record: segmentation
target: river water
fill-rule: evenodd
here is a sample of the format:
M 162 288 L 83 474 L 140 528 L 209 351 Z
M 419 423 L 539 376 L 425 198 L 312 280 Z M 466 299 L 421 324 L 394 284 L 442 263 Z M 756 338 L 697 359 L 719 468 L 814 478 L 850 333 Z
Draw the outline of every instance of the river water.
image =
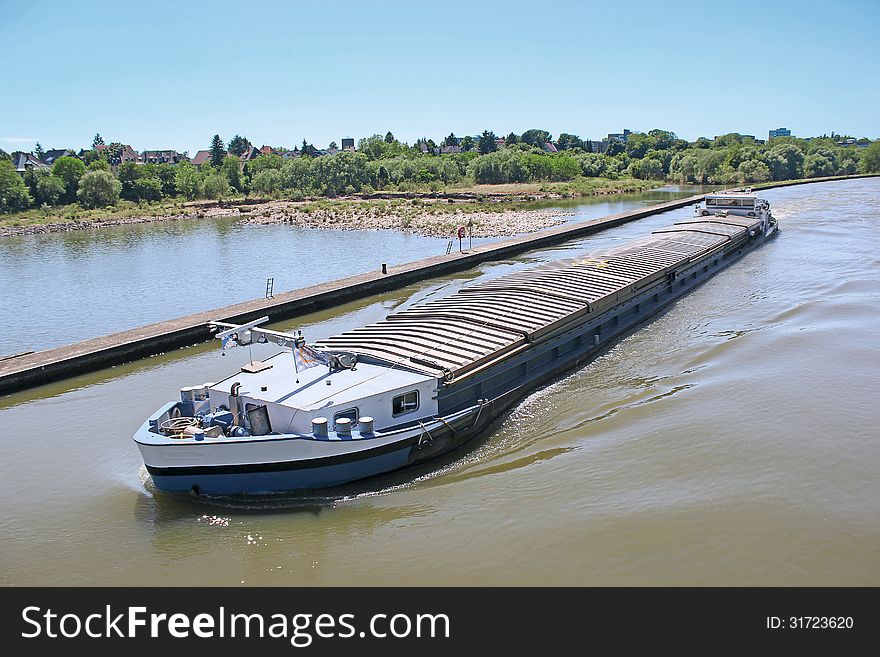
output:
M 222 359 L 214 345 L 200 345 L 0 399 L 0 500 L 0 584 L 237 585 L 880 585 L 880 436 L 877 391 L 880 387 L 880 179 L 862 179 L 765 191 L 784 232 L 779 237 L 731 266 L 585 367 L 529 396 L 465 452 L 431 466 L 323 493 L 234 502 L 154 494 L 130 437 L 143 418 L 185 385 L 220 378 L 248 356 L 234 352 Z M 282 325 L 303 329 L 310 339 L 379 319 L 391 309 L 431 295 L 452 293 L 459 285 L 635 237 L 691 214 L 684 208 L 635 222 L 585 239 L 370 298 Z

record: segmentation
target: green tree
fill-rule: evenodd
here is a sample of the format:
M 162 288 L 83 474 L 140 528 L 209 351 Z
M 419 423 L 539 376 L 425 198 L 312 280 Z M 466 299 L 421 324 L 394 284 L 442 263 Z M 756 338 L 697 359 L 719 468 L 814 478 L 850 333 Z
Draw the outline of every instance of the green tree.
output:
M 280 170 L 283 166 L 284 161 L 280 156 L 273 154 L 262 155 L 251 161 L 246 164 L 245 170 L 248 175 L 252 177 L 264 170 Z
M 336 142 L 335 141 L 331 141 L 328 147 L 331 150 L 338 150 L 338 146 Z
M 557 140 L 556 145 L 559 150 L 563 150 L 584 149 L 584 142 L 577 135 L 566 133 L 561 133 Z
M 38 203 L 52 206 L 57 205 L 59 200 L 64 195 L 65 189 L 64 182 L 56 176 L 50 174 L 44 169 L 43 171 L 47 174 L 40 177 L 37 182 L 37 194 L 36 199 Z
M 493 131 L 484 130 L 480 136 L 478 142 L 478 151 L 483 155 L 497 150 L 496 140 L 496 136 Z
M 695 167 L 695 171 L 697 180 L 700 184 L 719 183 L 718 175 L 724 162 L 724 153 L 713 149 L 698 152 Z
M 375 187 L 379 189 L 384 189 L 388 185 L 390 178 L 388 171 L 384 166 L 380 165 L 377 170 L 376 179 L 376 183 Z
M 118 201 L 121 188 L 121 184 L 111 173 L 104 171 L 91 171 L 82 176 L 77 193 L 77 197 L 81 205 L 86 208 L 99 208 L 114 204 Z
M 0 159 L 0 213 L 8 213 L 27 209 L 33 202 L 27 186 L 15 169 L 11 161 Z
M 220 170 L 222 174 L 225 175 L 231 187 L 237 192 L 242 193 L 246 191 L 246 179 L 242 171 L 241 162 L 238 157 L 230 155 L 223 159 Z
M 696 183 L 696 169 L 698 149 L 694 148 L 674 154 L 669 169 L 670 177 L 679 182 L 684 183 Z
M 84 163 L 75 157 L 64 156 L 57 159 L 54 163 L 52 169 L 53 174 L 62 180 L 65 186 L 65 191 L 61 201 L 68 203 L 76 202 L 78 188 L 80 180 L 86 173 L 86 167 Z
M 92 146 L 92 150 L 97 150 L 97 146 L 105 144 L 104 140 L 101 136 L 100 133 L 96 133 L 93 139 Z
M 42 160 L 45 154 L 45 152 L 43 148 L 39 142 L 37 142 L 34 149 L 34 154 L 38 160 Z
M 521 151 L 510 149 L 506 149 L 473 158 L 467 168 L 467 172 L 478 184 L 495 184 L 523 182 L 530 178 L 530 170 L 527 164 L 527 160 L 530 156 Z M 544 160 L 548 160 L 547 156 L 537 156 Z
M 0 160 L 10 161 L 11 163 L 11 158 L 9 154 L 5 151 L 2 149 L 0 149 Z
M 625 144 L 624 149 L 628 156 L 639 159 L 645 156 L 645 155 L 651 147 L 651 142 L 649 137 L 642 133 L 634 132 L 629 135 Z
M 846 149 L 846 152 L 842 153 L 839 159 L 838 164 L 837 174 L 842 175 L 849 175 L 857 173 L 859 168 L 859 156 L 850 149 Z
M 306 141 L 306 139 L 303 139 L 302 145 L 300 150 L 302 155 L 309 157 L 317 157 L 318 153 L 317 149 L 311 144 Z
M 358 146 L 357 151 L 365 155 L 369 160 L 377 160 L 385 157 L 388 145 L 384 138 L 377 134 L 358 140 Z
M 579 156 L 578 158 L 581 168 L 582 175 L 586 177 L 599 177 L 604 175 L 606 167 L 605 156 L 594 153 L 587 153 Z
M 131 201 L 136 201 L 138 198 L 135 188 L 135 183 L 141 176 L 141 166 L 151 166 L 149 165 L 138 165 L 133 162 L 126 162 L 119 166 L 117 174 L 118 179 L 121 185 L 120 192 L 121 198 Z
M 123 150 L 123 145 L 119 142 L 112 142 L 104 148 L 104 153 L 107 160 L 112 166 L 117 166 L 121 163 Z
M 875 141 L 866 149 L 862 153 L 860 169 L 863 173 L 880 173 L 880 141 Z
M 538 148 L 543 148 L 544 144 L 551 140 L 551 134 L 545 130 L 531 129 L 523 133 L 521 137 L 522 142 Z
M 106 171 L 110 171 L 111 169 L 110 164 L 107 159 L 102 157 L 97 159 L 92 160 L 88 165 L 87 170 L 90 171 L 97 171 L 101 170 Z
M 395 139 L 393 135 L 389 130 L 384 137 L 384 141 L 389 144 L 394 143 Z
M 688 146 L 687 142 L 677 137 L 673 132 L 656 129 L 648 131 L 647 135 L 650 141 L 650 146 L 652 150 L 667 150 L 671 149 L 678 150 L 684 149 Z
M 228 143 L 228 152 L 233 155 L 240 156 L 246 152 L 250 145 L 249 139 L 236 134 Z
M 462 138 L 461 143 L 461 147 L 462 151 L 467 152 L 472 151 L 476 146 L 476 141 L 469 135 Z
M 803 167 L 804 175 L 809 178 L 814 177 L 820 177 L 831 176 L 836 173 L 836 166 L 832 159 L 820 153 L 815 153 L 805 156 Z
M 88 166 L 94 161 L 102 158 L 103 156 L 99 151 L 92 149 L 84 152 L 81 159 Z
M 768 181 L 770 178 L 770 171 L 766 164 L 758 160 L 752 159 L 743 161 L 738 165 L 737 170 L 741 177 L 743 182 L 754 182 L 756 183 Z
M 500 184 L 508 182 L 503 166 L 506 158 L 513 156 L 509 150 L 502 153 L 497 152 L 484 155 L 477 158 L 473 161 L 469 167 L 469 172 L 477 184 Z
M 569 181 L 578 177 L 581 173 L 581 168 L 577 159 L 568 155 L 561 155 L 546 158 L 550 161 L 551 168 L 550 179 L 554 181 Z
M 230 185 L 227 177 L 220 172 L 215 172 L 210 174 L 204 179 L 203 188 L 205 197 L 209 199 L 218 200 L 225 198 L 231 193 Z
M 505 137 L 505 146 L 511 146 L 521 142 L 520 136 L 512 132 Z
M 725 162 L 725 154 L 723 150 L 717 149 L 698 149 L 694 148 L 675 153 L 670 162 L 669 173 L 671 177 L 679 182 L 701 184 L 718 183 L 722 168 Z
M 183 162 L 176 166 L 175 175 L 175 186 L 178 193 L 184 195 L 188 200 L 193 200 L 201 196 L 203 192 L 201 175 L 198 169 L 189 162 Z
M 636 159 L 631 162 L 627 169 L 630 175 L 638 179 L 650 180 L 651 179 L 662 179 L 663 175 L 663 163 L 658 159 L 647 157 L 640 159 Z
M 310 193 L 314 186 L 313 161 L 309 158 L 301 158 L 288 159 L 284 163 L 282 169 L 282 184 L 285 189 L 293 190 L 304 195 Z
M 137 179 L 134 183 L 134 191 L 138 201 L 159 201 L 162 197 L 162 182 L 156 177 L 144 177 Z
M 453 134 L 455 133 L 450 133 L 444 140 L 442 143 L 443 146 L 451 147 L 452 146 L 459 146 L 459 139 Z
M 798 146 L 792 143 L 780 143 L 772 147 L 767 154 L 766 162 L 771 172 L 772 180 L 778 180 L 797 179 L 803 176 L 804 153 Z
M 623 176 L 631 163 L 631 159 L 625 152 L 621 152 L 612 157 L 606 157 L 606 163 L 605 176 L 611 179 L 617 179 Z
M 162 163 L 155 166 L 155 172 L 156 176 L 161 182 L 162 195 L 168 197 L 177 195 L 176 182 L 175 167 L 168 163 Z
M 226 155 L 224 148 L 223 142 L 218 134 L 215 134 L 212 140 L 210 149 L 211 157 L 211 166 L 218 167 L 222 164 L 223 160 Z
M 332 157 L 317 158 L 314 163 L 314 174 L 315 180 L 324 195 L 332 197 L 359 191 L 370 179 L 366 156 L 361 153 L 344 152 Z
M 615 140 L 609 142 L 604 154 L 608 157 L 613 157 L 626 151 L 626 148 L 624 144 Z
M 265 169 L 256 173 L 252 178 L 251 187 L 253 191 L 265 196 L 275 196 L 282 188 L 283 177 L 281 171 L 277 169 Z

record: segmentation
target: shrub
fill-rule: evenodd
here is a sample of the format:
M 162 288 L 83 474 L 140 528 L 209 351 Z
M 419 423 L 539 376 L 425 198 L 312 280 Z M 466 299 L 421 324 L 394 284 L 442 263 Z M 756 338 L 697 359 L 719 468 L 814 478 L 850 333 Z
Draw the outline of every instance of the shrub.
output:
M 0 160 L 0 213 L 7 213 L 27 209 L 30 205 L 32 201 L 27 186 L 22 179 L 17 173 L 11 161 L 7 160 Z
M 56 205 L 65 192 L 65 186 L 63 181 L 58 177 L 54 175 L 47 175 L 39 178 L 37 182 L 37 196 L 39 204 Z
M 156 201 L 162 199 L 162 182 L 157 178 L 142 178 L 134 181 L 134 193 L 139 200 Z
M 204 196 L 209 199 L 219 200 L 227 196 L 231 193 L 231 189 L 228 178 L 221 173 L 214 173 L 207 176 L 204 181 Z
M 93 171 L 85 174 L 79 181 L 79 187 L 77 193 L 77 198 L 82 206 L 88 208 L 99 208 L 114 204 L 118 201 L 122 185 L 111 173 L 104 171 Z

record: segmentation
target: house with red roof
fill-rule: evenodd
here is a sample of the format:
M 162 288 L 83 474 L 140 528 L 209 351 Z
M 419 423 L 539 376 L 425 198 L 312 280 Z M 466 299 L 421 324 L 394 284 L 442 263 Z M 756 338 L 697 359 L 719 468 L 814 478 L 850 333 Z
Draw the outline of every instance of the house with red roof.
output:
M 198 166 L 211 163 L 211 150 L 199 150 L 192 159 L 192 164 Z

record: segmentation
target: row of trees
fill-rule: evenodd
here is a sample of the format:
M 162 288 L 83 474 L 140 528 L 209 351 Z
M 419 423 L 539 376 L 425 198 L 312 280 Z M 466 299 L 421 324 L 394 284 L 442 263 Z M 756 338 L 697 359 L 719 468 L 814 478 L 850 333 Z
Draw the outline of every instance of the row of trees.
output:
M 187 162 L 176 165 L 123 163 L 113 167 L 103 154 L 94 149 L 80 158 L 62 156 L 49 168 L 32 169 L 19 177 L 5 153 L 0 152 L 0 212 L 7 213 L 37 207 L 77 203 L 87 208 L 103 207 L 124 200 L 138 202 L 174 197 L 220 199 L 236 194 L 296 198 L 318 195 L 333 197 L 350 193 L 378 190 L 440 189 L 459 183 L 495 184 L 540 181 L 569 181 L 582 177 L 653 179 L 705 184 L 737 184 L 858 173 L 880 173 L 880 141 L 865 149 L 838 146 L 834 138 L 801 139 L 781 137 L 763 145 L 737 134 L 689 143 L 662 129 L 630 134 L 626 143 L 612 142 L 604 154 L 591 152 L 590 141 L 565 133 L 556 140 L 559 153 L 546 153 L 543 146 L 552 136 L 543 130 L 531 130 L 521 135 L 509 134 L 500 150 L 493 133 L 486 131 L 475 141 L 476 147 L 465 152 L 434 155 L 423 153 L 422 143 L 432 148 L 430 140 L 420 140 L 413 146 L 397 141 L 390 132 L 361 139 L 356 152 L 344 152 L 328 157 L 309 157 L 315 147 L 303 142 L 302 157 L 283 159 L 276 155 L 263 155 L 243 165 L 235 153 L 248 147 L 249 141 L 237 135 L 226 146 L 216 134 L 213 140 L 210 164 L 197 167 Z M 442 144 L 455 146 L 458 139 L 451 133 Z
M 500 149 L 494 132 L 486 131 L 478 137 L 457 138 L 453 133 L 440 142 L 440 146 L 458 146 L 465 152 L 455 155 L 440 155 L 439 160 L 456 157 L 455 167 L 432 164 L 425 159 L 423 152 L 434 153 L 437 146 L 431 139 L 420 139 L 411 147 L 396 140 L 390 132 L 384 138 L 377 135 L 360 140 L 357 150 L 388 173 L 388 183 L 413 182 L 456 181 L 455 169 L 479 183 L 495 184 L 534 181 L 568 181 L 580 176 L 616 178 L 627 177 L 706 184 L 736 184 L 880 171 L 880 145 L 874 143 L 868 149 L 837 145 L 841 135 L 812 139 L 780 138 L 761 144 L 752 138 L 733 133 L 710 140 L 703 138 L 691 143 L 679 138 L 672 132 L 661 130 L 630 134 L 626 142 L 611 141 L 604 153 L 595 153 L 591 141 L 565 132 L 554 141 L 559 153 L 548 153 L 544 147 L 553 137 L 548 131 L 533 129 L 519 135 L 507 134 Z M 373 176 L 370 185 L 379 188 L 385 187 L 385 176 Z
M 663 165 L 663 173 L 674 180 L 685 182 L 726 184 L 735 183 L 775 181 L 793 179 L 880 172 L 880 141 L 865 149 L 838 146 L 835 140 L 828 138 L 807 140 L 788 137 L 778 138 L 763 144 L 735 135 L 728 135 L 713 142 L 696 143 L 683 150 L 671 154 L 657 151 L 646 153 L 644 159 L 653 158 L 660 160 Z
M 105 207 L 118 201 L 122 186 L 119 180 L 111 173 L 109 164 L 106 159 L 93 160 L 89 165 L 76 157 L 62 157 L 56 160 L 51 168 L 28 169 L 22 177 L 18 175 L 9 159 L 0 157 L 0 214 L 24 210 L 34 206 L 50 206 L 77 202 L 85 208 Z

